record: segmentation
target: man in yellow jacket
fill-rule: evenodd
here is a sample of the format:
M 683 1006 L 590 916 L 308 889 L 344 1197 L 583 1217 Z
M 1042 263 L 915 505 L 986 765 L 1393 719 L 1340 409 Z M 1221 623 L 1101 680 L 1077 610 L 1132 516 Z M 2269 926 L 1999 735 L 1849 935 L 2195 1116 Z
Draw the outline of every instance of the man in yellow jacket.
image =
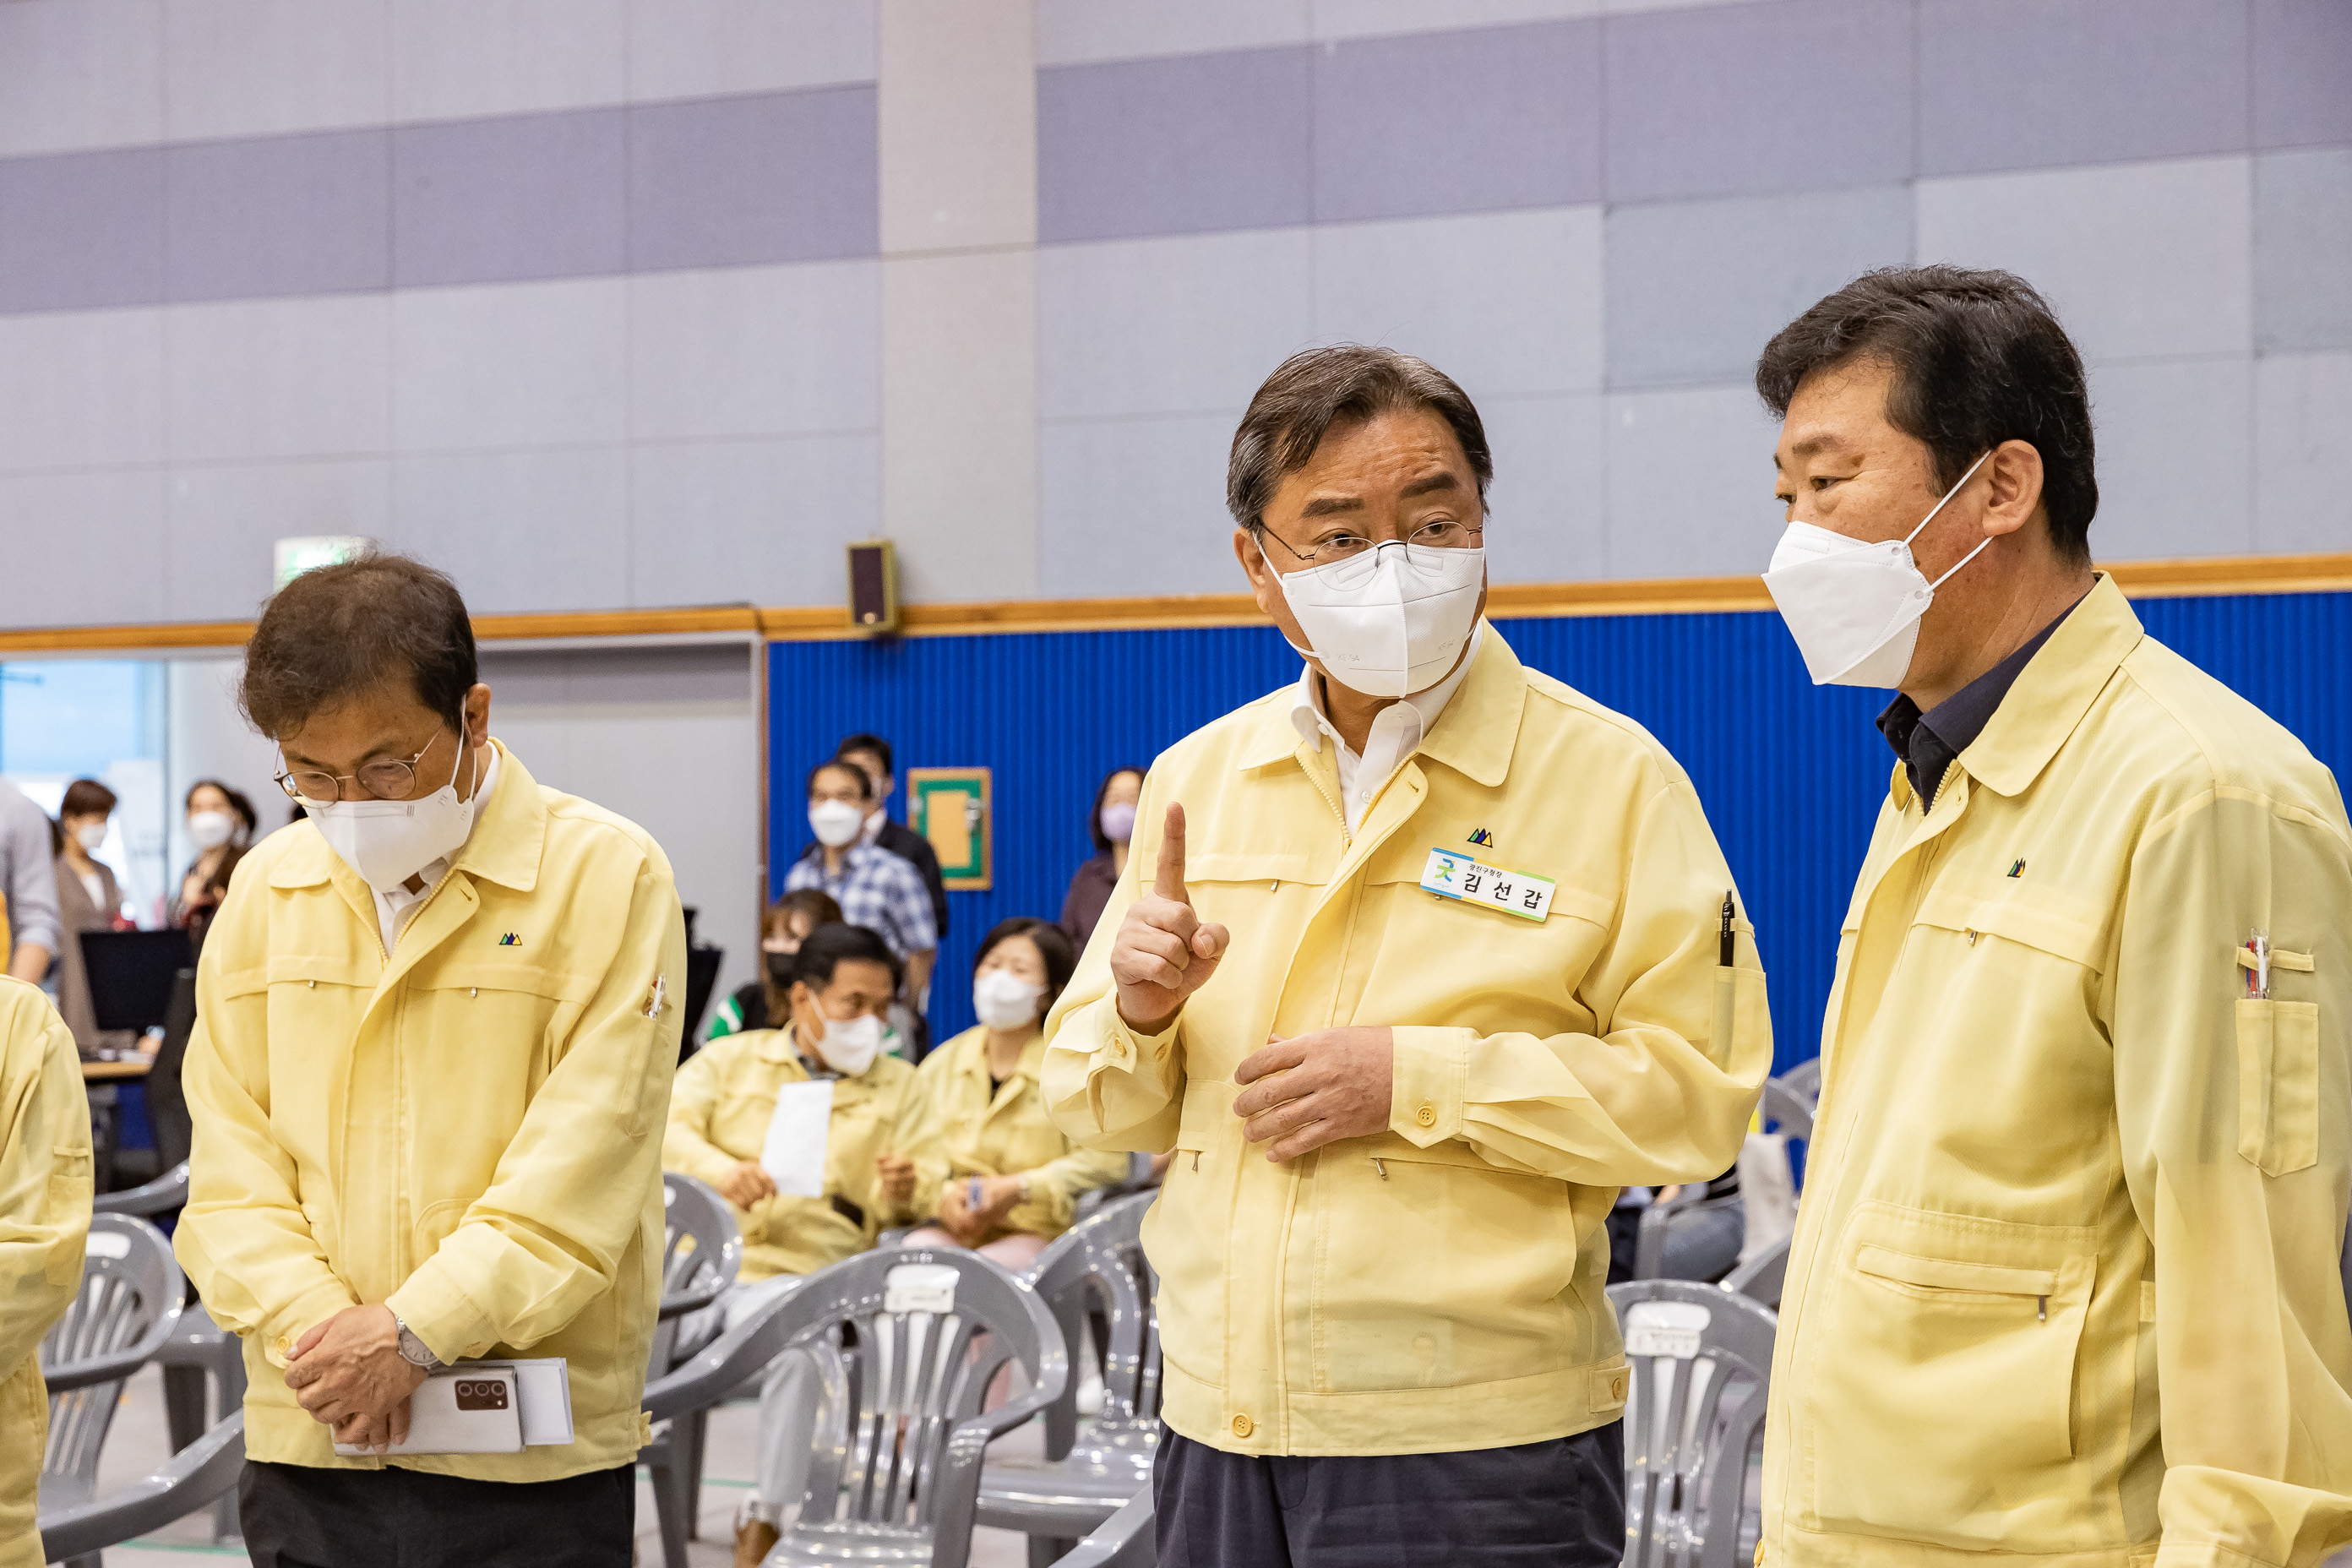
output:
M 882 1228 L 906 1222 L 917 1182 L 912 1165 L 895 1156 L 916 1069 L 880 1050 L 887 1016 L 903 983 L 901 961 L 879 932 L 862 926 L 832 921 L 811 931 L 793 958 L 790 1022 L 782 1029 L 741 1032 L 712 1041 L 677 1070 L 663 1146 L 665 1165 L 715 1188 L 730 1205 L 745 1245 L 738 1283 L 718 1309 L 730 1329 L 798 1287 L 803 1278 L 873 1247 Z M 757 1487 L 742 1501 L 736 1524 L 736 1563 L 756 1568 L 775 1542 L 785 1513 L 803 1500 L 820 1393 L 814 1364 L 798 1352 L 786 1352 L 771 1363 L 761 1380 Z M 763 1159 L 781 1101 L 790 1095 L 816 1132 L 799 1144 L 803 1163 L 793 1191 L 779 1191 L 778 1173 Z
M 2352 834 L 2335 782 L 2290 733 L 2146 634 L 2119 590 L 2091 567 L 2085 533 L 2097 500 L 2085 376 L 2074 347 L 2034 290 L 2012 275 L 1933 267 L 1869 274 L 1809 309 L 1764 351 L 1757 384 L 1785 421 L 1776 458 L 1790 525 L 1766 579 L 1817 681 L 1900 688 L 1878 722 L 1899 759 L 1843 929 L 1822 1037 L 1822 1089 L 1770 1381 L 1763 1555 L 1769 1563 L 2304 1568 L 2352 1537 L 2352 1336 L 2339 1270 L 2352 1170 Z
M 46 1561 L 37 1528 L 37 1489 L 47 1433 L 47 1395 L 37 1359 L 38 1344 L 78 1292 L 92 1202 L 92 1159 L 89 1112 L 74 1039 L 38 988 L 20 979 L 0 974 L 0 1568 L 37 1568 Z
M 1622 1184 L 1706 1180 L 1733 1162 L 1770 1058 L 1763 980 L 1748 927 L 1726 909 L 1731 879 L 1685 773 L 1639 726 L 1523 666 L 1482 616 L 1488 448 L 1474 406 L 1449 378 L 1393 351 L 1349 346 L 1295 355 L 1260 388 L 1235 437 L 1228 489 L 1236 550 L 1263 608 L 1307 660 L 1300 682 L 1223 717 L 1162 753 L 1146 779 L 1134 850 L 1073 984 L 1050 1021 L 1043 1088 L 1055 1121 L 1088 1147 L 1174 1152 L 1144 1235 L 1160 1282 L 1166 1437 L 1155 1469 L 1162 1563 L 1258 1562 L 1274 1541 L 1299 1565 L 1394 1559 L 1614 1564 L 1623 1553 L 1621 1421 L 1628 1374 L 1606 1298 L 1604 1221 Z
M 258 844 L 240 869 L 205 941 L 184 1081 L 194 1127 L 189 1201 L 175 1237 L 177 1253 L 214 1318 L 243 1338 L 248 1378 L 242 1527 L 257 1564 L 625 1564 L 630 1561 L 643 1380 L 658 1303 L 663 1231 L 659 1146 L 679 1039 L 685 932 L 668 863 L 643 830 L 587 803 L 542 786 L 490 735 L 466 606 L 449 579 L 413 561 L 381 554 L 299 576 L 269 602 L 247 647 L 240 697 L 247 716 L 284 753 L 283 784 L 308 817 Z M 431 1371 L 471 1359 L 562 1358 L 568 1374 L 572 1440 L 496 1452 L 383 1452 L 407 1439 L 411 1398 Z

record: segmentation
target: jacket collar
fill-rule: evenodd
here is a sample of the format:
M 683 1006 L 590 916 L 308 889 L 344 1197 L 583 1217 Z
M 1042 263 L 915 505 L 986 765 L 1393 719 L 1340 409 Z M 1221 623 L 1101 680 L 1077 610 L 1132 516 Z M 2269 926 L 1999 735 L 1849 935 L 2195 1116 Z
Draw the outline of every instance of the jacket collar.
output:
M 1416 754 L 1445 764 L 1489 788 L 1504 781 L 1516 742 L 1525 697 L 1525 669 L 1495 627 L 1482 620 L 1478 646 L 1466 677 L 1423 738 Z M 1238 767 L 1247 771 L 1282 762 L 1307 748 L 1292 719 L 1293 688 L 1286 687 L 1260 701 L 1253 728 L 1242 748 Z
M 2110 576 L 2101 574 L 2096 584 L 2031 659 L 1989 722 L 1956 761 L 1970 776 L 2002 796 L 2014 796 L 2028 789 L 2081 722 L 2124 661 L 2147 635 L 2128 602 Z
M 488 799 L 482 804 L 471 834 L 450 868 L 525 893 L 534 888 L 545 843 L 548 816 L 537 784 L 517 757 L 493 737 L 499 756 Z M 271 870 L 269 886 L 290 890 L 349 878 L 363 908 L 370 904 L 369 892 L 330 847 L 313 825 L 306 825 Z

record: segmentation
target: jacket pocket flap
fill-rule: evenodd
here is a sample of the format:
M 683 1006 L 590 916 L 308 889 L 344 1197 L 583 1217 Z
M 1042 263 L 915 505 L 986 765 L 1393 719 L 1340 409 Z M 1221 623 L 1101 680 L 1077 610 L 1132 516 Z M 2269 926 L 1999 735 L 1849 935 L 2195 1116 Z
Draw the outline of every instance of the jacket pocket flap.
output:
M 2273 947 L 2267 955 L 2269 965 L 2273 968 L 2300 973 L 2315 973 L 2315 967 L 2312 955 Z M 2252 971 L 2258 968 L 2255 953 L 2242 946 L 2235 950 L 2236 962 L 2240 967 Z
M 458 959 L 421 964 L 410 974 L 410 984 L 424 989 L 478 989 L 525 993 L 551 999 L 585 1004 L 595 992 L 595 981 L 525 963 L 488 960 Z
M 1989 899 L 1952 888 L 1937 888 L 1922 900 L 1917 922 L 1950 931 L 1995 935 L 2099 972 L 2104 955 L 2102 924 L 2055 906 L 2054 901 L 2018 895 Z
M 2057 1271 L 1918 1257 L 1867 1243 L 1857 1251 L 1855 1266 L 1860 1271 L 1900 1283 L 1928 1289 L 2021 1296 L 2047 1297 L 2057 1293 Z
M 317 982 L 372 988 L 377 984 L 379 973 L 375 966 L 360 963 L 352 957 L 272 953 L 267 961 L 267 984 L 273 984 L 293 982 Z

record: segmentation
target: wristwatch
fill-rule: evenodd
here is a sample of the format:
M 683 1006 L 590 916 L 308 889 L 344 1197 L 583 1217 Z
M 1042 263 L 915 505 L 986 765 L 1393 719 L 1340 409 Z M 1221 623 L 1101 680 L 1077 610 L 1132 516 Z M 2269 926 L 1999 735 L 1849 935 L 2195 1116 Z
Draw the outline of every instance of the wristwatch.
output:
M 394 1320 L 398 1333 L 397 1351 L 402 1359 L 413 1365 L 428 1372 L 438 1370 L 446 1366 L 413 1331 L 395 1314 Z

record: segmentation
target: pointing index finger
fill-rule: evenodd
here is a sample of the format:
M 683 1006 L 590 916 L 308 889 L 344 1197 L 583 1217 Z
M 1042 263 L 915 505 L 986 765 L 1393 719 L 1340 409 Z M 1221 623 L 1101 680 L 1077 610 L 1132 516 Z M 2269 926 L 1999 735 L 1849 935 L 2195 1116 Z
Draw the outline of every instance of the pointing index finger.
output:
M 1170 803 L 1165 818 L 1163 837 L 1158 852 L 1155 870 L 1154 891 L 1160 897 L 1189 904 L 1189 897 L 1185 883 L 1185 818 L 1181 803 Z

